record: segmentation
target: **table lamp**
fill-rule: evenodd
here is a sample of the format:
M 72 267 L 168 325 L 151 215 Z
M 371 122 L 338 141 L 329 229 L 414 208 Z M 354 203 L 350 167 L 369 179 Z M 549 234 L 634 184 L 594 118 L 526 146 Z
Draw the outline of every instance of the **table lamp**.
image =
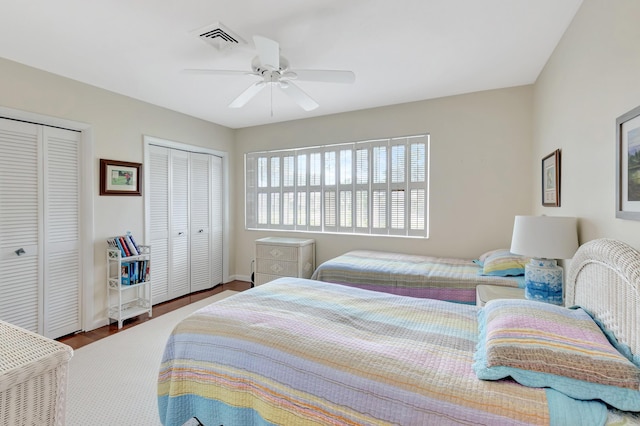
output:
M 563 268 L 557 264 L 556 259 L 571 259 L 578 248 L 577 227 L 577 219 L 573 217 L 533 216 L 516 216 L 514 226 L 510 251 L 515 254 L 531 257 L 530 261 L 525 267 L 525 298 L 559 305 L 563 305 Z

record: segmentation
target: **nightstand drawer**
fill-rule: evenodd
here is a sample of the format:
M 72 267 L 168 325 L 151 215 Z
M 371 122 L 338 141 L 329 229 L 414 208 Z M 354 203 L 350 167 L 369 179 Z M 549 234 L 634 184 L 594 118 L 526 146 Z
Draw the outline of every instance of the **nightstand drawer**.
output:
M 267 259 L 260 259 L 256 264 L 256 272 L 259 273 L 277 275 L 281 276 L 296 277 L 298 276 L 298 262 L 293 262 L 283 261 Z
M 296 261 L 298 253 L 298 247 L 270 245 L 264 244 L 266 245 L 256 245 L 256 257 L 259 259 L 270 259 L 282 261 Z

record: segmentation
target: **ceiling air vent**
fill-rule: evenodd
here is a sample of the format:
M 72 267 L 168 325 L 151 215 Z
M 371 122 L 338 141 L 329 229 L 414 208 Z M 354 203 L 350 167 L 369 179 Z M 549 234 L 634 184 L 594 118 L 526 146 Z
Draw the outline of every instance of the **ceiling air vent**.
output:
M 193 34 L 208 44 L 213 46 L 219 50 L 247 44 L 245 40 L 218 21 L 212 24 L 191 32 Z

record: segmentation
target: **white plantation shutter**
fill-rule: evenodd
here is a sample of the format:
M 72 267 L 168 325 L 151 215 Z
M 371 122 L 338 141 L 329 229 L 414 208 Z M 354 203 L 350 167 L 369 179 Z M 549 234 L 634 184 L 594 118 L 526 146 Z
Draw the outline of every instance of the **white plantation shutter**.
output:
M 322 153 L 318 151 L 311 151 L 309 154 L 309 211 L 309 225 L 308 230 L 313 231 L 322 231 Z
M 291 229 L 307 231 L 415 236 L 424 237 L 428 236 L 428 173 L 429 135 L 419 135 L 407 137 L 297 149 L 251 153 L 245 154 L 246 198 L 245 224 L 248 229 Z
M 370 147 L 367 143 L 366 145 L 358 145 L 355 151 L 355 183 L 354 187 L 355 195 L 354 199 L 355 207 L 355 228 L 357 233 L 370 233 L 369 186 L 370 181 L 369 170 Z
M 390 147 L 389 168 L 390 172 L 389 187 L 389 208 L 389 224 L 390 226 L 389 233 L 396 235 L 404 235 L 406 232 L 405 222 L 406 224 L 405 209 L 407 195 L 406 166 L 410 161 L 406 161 L 406 148 L 404 140 L 394 139 L 391 143 Z
M 407 203 L 408 207 L 408 235 L 417 236 L 428 235 L 428 189 L 429 139 L 427 135 L 406 138 L 409 151 L 409 175 L 407 185 L 409 199 Z

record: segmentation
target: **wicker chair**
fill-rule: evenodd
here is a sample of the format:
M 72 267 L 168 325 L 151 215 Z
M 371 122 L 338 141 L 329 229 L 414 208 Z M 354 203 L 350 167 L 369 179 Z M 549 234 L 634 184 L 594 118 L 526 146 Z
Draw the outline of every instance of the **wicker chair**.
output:
M 68 362 L 74 351 L 68 346 L 0 320 L 0 425 L 20 426 L 25 425 L 64 425 L 65 419 Z

